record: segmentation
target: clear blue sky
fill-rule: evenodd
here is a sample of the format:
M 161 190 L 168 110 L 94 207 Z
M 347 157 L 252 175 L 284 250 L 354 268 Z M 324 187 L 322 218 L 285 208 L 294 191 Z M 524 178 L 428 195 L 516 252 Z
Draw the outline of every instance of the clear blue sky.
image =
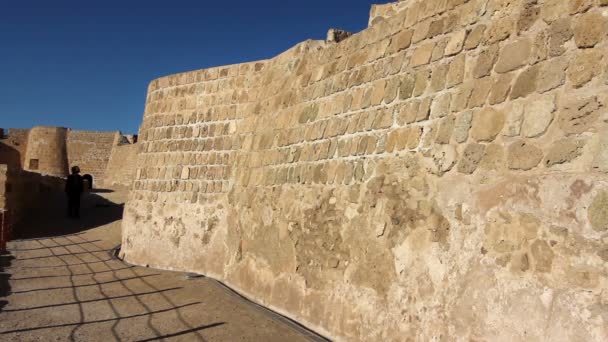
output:
M 197 0 L 108 0 L 104 1 L 62 0 L 22 0 L 18 1 L 2 1 L 0 11 L 0 127 L 27 128 L 36 125 L 64 126 L 79 129 L 120 130 L 126 133 L 136 133 L 141 120 L 147 85 L 152 79 L 169 74 L 208 67 L 269 58 L 306 39 L 324 39 L 328 28 L 335 27 L 358 32 L 366 27 L 371 4 L 385 2 L 381 0 L 309 0 L 297 1 L 275 0 L 243 0 L 221 1 Z

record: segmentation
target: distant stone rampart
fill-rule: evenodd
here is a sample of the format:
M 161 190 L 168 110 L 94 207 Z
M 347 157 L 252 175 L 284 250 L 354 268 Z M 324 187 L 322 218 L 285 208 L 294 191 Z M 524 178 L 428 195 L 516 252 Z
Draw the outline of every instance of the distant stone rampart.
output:
M 141 131 L 135 183 L 124 213 L 122 255 L 131 263 L 176 270 L 195 271 L 217 277 L 256 300 L 337 339 L 370 341 L 445 340 L 523 340 L 604 341 L 608 339 L 608 142 L 607 1 L 527 0 L 412 0 L 373 8 L 371 27 L 336 44 L 307 41 L 270 60 L 189 72 L 161 78 L 150 83 Z

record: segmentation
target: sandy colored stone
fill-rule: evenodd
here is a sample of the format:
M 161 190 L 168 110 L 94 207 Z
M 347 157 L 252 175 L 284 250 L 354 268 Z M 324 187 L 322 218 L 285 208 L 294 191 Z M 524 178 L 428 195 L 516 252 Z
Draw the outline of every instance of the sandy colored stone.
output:
M 505 117 L 502 112 L 491 108 L 487 108 L 478 111 L 477 110 L 473 116 L 471 134 L 472 138 L 477 141 L 493 141 L 501 131 L 505 122 Z
M 405 74 L 401 79 L 400 85 L 399 88 L 399 97 L 401 100 L 408 99 L 412 96 L 412 93 L 414 89 L 415 81 L 416 80 L 412 74 Z
M 431 113 L 432 103 L 434 102 L 432 97 L 426 97 L 420 101 L 420 103 L 416 117 L 416 121 L 418 122 L 428 120 Z
M 434 98 L 432 103 L 430 112 L 431 118 L 440 118 L 445 116 L 450 113 L 451 93 L 444 93 L 439 95 Z
M 545 160 L 545 166 L 550 167 L 559 164 L 569 163 L 580 156 L 585 145 L 585 141 L 580 139 L 569 138 L 558 141 L 554 143 L 547 153 Z
M 521 97 L 525 97 L 531 94 L 536 90 L 536 84 L 540 66 L 536 65 L 523 70 L 517 78 L 511 90 L 510 99 L 513 100 Z
M 543 273 L 550 272 L 552 268 L 553 260 L 555 254 L 550 247 L 546 241 L 540 240 L 536 240 L 531 246 L 531 252 L 533 260 L 534 260 L 535 270 Z
M 539 73 L 538 80 L 538 92 L 543 93 L 552 90 L 561 86 L 564 84 L 566 76 L 566 70 L 568 67 L 568 62 L 567 58 L 563 57 L 559 57 L 546 62 L 542 63 L 541 69 Z
M 591 11 L 582 15 L 575 20 L 574 27 L 574 36 L 576 44 L 579 48 L 589 48 L 593 47 L 601 41 L 606 34 L 606 20 L 598 11 Z
M 554 117 L 555 105 L 555 100 L 554 96 L 544 96 L 533 100 L 525 106 L 525 112 L 521 130 L 521 134 L 525 137 L 533 138 L 540 136 L 546 132 Z
M 391 54 L 395 53 L 408 48 L 410 46 L 413 34 L 413 31 L 409 30 L 405 30 L 407 31 L 402 31 L 392 37 L 391 42 L 388 49 L 388 53 Z
M 479 79 L 474 82 L 474 86 L 471 93 L 468 103 L 468 108 L 473 108 L 480 107 L 484 106 L 487 100 L 489 94 L 492 88 L 493 82 L 492 77 L 484 77 L 486 78 Z
M 415 82 L 413 91 L 413 95 L 415 96 L 419 96 L 425 93 L 426 90 L 428 86 L 429 81 L 431 74 L 431 68 L 427 69 L 419 70 L 416 74 Z
M 600 191 L 594 198 L 588 210 L 588 218 L 591 225 L 594 230 L 599 232 L 608 231 L 608 192 L 604 191 Z
M 501 144 L 490 144 L 485 146 L 485 151 L 481 161 L 479 164 L 479 169 L 490 170 L 499 170 L 503 168 L 504 160 L 504 149 Z
M 546 31 L 540 31 L 535 35 L 532 51 L 530 62 L 531 64 L 535 64 L 542 61 L 546 60 L 548 56 L 548 42 L 547 35 Z
M 526 38 L 522 38 L 512 43 L 505 45 L 500 51 L 499 57 L 496 63 L 495 71 L 499 73 L 503 73 L 515 70 L 527 64 L 528 60 L 529 60 L 532 48 L 532 44 L 530 40 Z
M 445 49 L 445 55 L 448 56 L 452 56 L 457 54 L 461 52 L 464 46 L 464 44 L 467 34 L 466 30 L 460 30 L 452 35 L 449 40 Z
M 382 80 L 374 82 L 371 97 L 371 104 L 372 106 L 379 105 L 383 101 L 385 94 L 386 85 L 386 81 L 385 80 Z
M 485 25 L 477 25 L 471 30 L 467 36 L 464 46 L 466 50 L 470 50 L 476 48 L 480 43 L 485 33 L 486 27 Z
M 599 76 L 602 71 L 602 64 L 603 56 L 601 52 L 593 50 L 589 51 L 585 50 L 580 52 L 571 62 L 567 74 L 570 81 L 575 88 L 579 88 L 591 81 L 594 77 Z
M 473 70 L 473 77 L 478 78 L 484 77 L 490 75 L 491 72 L 498 57 L 498 51 L 499 49 L 497 44 L 485 48 L 480 54 L 476 62 L 475 66 Z
M 559 127 L 567 134 L 579 134 L 589 130 L 599 118 L 601 109 L 603 111 L 603 106 L 595 96 L 580 99 L 576 95 L 566 101 L 559 114 Z
M 473 116 L 471 111 L 467 111 L 465 112 L 459 113 L 456 117 L 453 135 L 456 142 L 461 143 L 465 142 L 468 138 L 472 122 L 472 118 Z
M 549 35 L 549 56 L 557 56 L 562 55 L 565 51 L 564 44 L 570 40 L 574 36 L 571 26 L 571 21 L 570 17 L 564 17 L 552 22 L 550 26 Z
M 449 144 L 454 129 L 455 123 L 455 116 L 451 115 L 441 119 L 436 137 L 435 138 L 437 144 Z
M 466 174 L 472 174 L 476 170 L 484 155 L 485 151 L 485 146 L 481 144 L 476 144 L 475 143 L 467 145 L 461 157 L 458 167 L 458 172 Z
M 412 56 L 410 62 L 410 67 L 416 67 L 428 64 L 430 61 L 435 44 L 433 43 L 428 43 L 421 46 L 417 47 Z
M 440 91 L 444 89 L 446 85 L 446 79 L 448 72 L 449 64 L 442 64 L 437 66 L 433 69 L 431 77 L 430 86 L 431 91 L 436 92 Z
M 520 135 L 521 131 L 521 127 L 523 122 L 524 116 L 524 106 L 522 102 L 514 102 L 510 103 L 508 107 L 506 107 L 505 111 L 507 114 L 506 120 L 505 127 L 503 131 L 503 135 L 509 137 L 514 137 Z
M 488 45 L 507 39 L 511 34 L 514 30 L 514 24 L 513 19 L 507 16 L 494 20 L 485 35 L 484 43 Z
M 493 105 L 501 103 L 506 100 L 511 89 L 511 85 L 513 78 L 513 74 L 502 74 L 497 77 L 490 91 L 489 98 L 488 97 L 489 104 Z
M 521 140 L 511 144 L 508 149 L 508 166 L 510 169 L 521 170 L 530 170 L 536 167 L 541 161 L 543 157 L 543 153 L 541 149 L 534 145 L 525 141 Z
M 432 154 L 432 158 L 435 168 L 431 171 L 439 175 L 443 175 L 445 173 L 450 171 L 456 163 L 458 156 L 457 151 L 453 145 L 439 145 L 434 148 Z
M 458 85 L 462 83 L 464 79 L 465 68 L 466 56 L 465 54 L 460 54 L 453 59 L 449 64 L 448 74 L 447 75 L 446 84 L 447 88 L 451 88 Z
M 433 62 L 437 61 L 441 59 L 445 56 L 445 49 L 448 43 L 448 38 L 445 37 L 436 42 L 436 43 L 431 56 L 431 62 Z
M 526 0 L 523 4 L 517 23 L 517 31 L 520 35 L 531 28 L 533 24 L 537 21 L 540 15 L 540 8 L 538 5 L 538 0 Z
M 597 171 L 602 172 L 608 173 L 608 129 L 604 129 L 598 133 L 597 139 L 598 139 L 595 152 L 594 153 L 594 159 L 592 164 L 592 168 Z

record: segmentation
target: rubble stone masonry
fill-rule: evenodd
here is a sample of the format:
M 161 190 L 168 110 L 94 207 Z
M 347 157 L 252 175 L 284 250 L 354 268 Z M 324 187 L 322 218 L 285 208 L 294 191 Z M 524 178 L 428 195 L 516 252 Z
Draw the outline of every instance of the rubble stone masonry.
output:
M 608 62 L 608 0 L 411 0 L 374 8 L 371 27 L 336 44 L 307 41 L 270 60 L 195 71 L 156 79 L 150 84 L 140 137 L 135 181 L 124 213 L 122 254 L 129 262 L 159 268 L 200 272 L 221 279 L 244 294 L 338 340 L 363 341 L 495 340 L 608 341 Z

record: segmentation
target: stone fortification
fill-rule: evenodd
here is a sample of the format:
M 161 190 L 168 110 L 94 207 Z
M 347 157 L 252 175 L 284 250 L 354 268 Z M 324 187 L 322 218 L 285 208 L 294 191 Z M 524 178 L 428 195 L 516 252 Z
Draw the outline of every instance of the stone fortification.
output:
M 608 339 L 608 153 L 606 1 L 526 0 L 405 0 L 374 17 L 371 27 L 336 44 L 308 41 L 270 60 L 190 72 L 161 78 L 150 83 L 140 137 L 136 179 L 125 211 L 122 254 L 129 262 L 169 269 L 195 271 L 217 277 L 254 299 L 340 340 L 503 340 L 604 341 Z
M 104 184 L 105 175 L 110 157 L 115 141 L 120 134 L 119 132 L 108 132 L 88 131 L 70 130 L 67 139 L 67 149 L 69 164 L 70 166 L 77 165 L 86 173 L 93 176 L 95 184 Z
M 137 157 L 139 145 L 134 143 L 132 137 L 125 137 L 124 142 L 113 147 L 111 155 L 108 162 L 105 174 L 105 179 L 104 186 L 112 188 L 120 187 L 127 188 L 131 187 L 136 174 L 137 161 Z
M 68 161 L 66 143 L 68 128 L 56 127 L 33 127 L 28 134 L 28 141 L 24 161 L 23 169 L 46 175 L 61 177 L 65 177 L 68 173 Z

